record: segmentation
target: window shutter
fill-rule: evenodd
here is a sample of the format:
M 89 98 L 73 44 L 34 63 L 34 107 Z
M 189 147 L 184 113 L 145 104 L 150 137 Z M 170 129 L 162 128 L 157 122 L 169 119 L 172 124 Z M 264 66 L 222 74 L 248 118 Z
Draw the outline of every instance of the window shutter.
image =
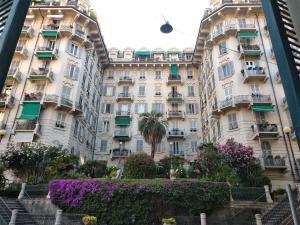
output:
M 138 104 L 135 104 L 135 112 L 137 115 L 138 111 Z
M 102 103 L 101 106 L 101 113 L 104 113 L 105 107 L 105 103 Z
M 155 111 L 155 103 L 152 103 L 152 107 L 151 111 Z
M 67 65 L 65 71 L 65 76 L 70 77 L 70 73 L 71 63 L 67 63 Z
M 230 75 L 234 75 L 235 71 L 234 66 L 234 64 L 232 60 L 229 64 L 230 68 Z
M 219 69 L 218 70 L 219 80 L 222 80 L 223 78 L 223 71 L 221 66 L 217 68 Z
M 199 104 L 197 102 L 195 105 L 195 110 L 196 114 L 199 114 Z
M 147 103 L 143 104 L 145 105 L 145 113 L 149 112 L 148 111 L 148 104 Z
M 112 96 L 115 96 L 116 87 L 113 87 L 113 91 Z
M 190 114 L 189 108 L 189 104 L 186 104 L 186 114 Z
M 98 128 L 99 132 L 103 132 L 103 121 L 100 121 L 99 126 Z
M 78 80 L 80 69 L 78 66 L 75 66 L 74 75 L 75 76 L 73 76 L 75 80 Z
M 164 114 L 165 110 L 165 106 L 162 102 L 161 107 L 161 113 Z
M 78 46 L 78 50 L 77 55 L 78 58 L 81 58 L 82 52 L 82 48 Z
M 110 113 L 113 114 L 114 114 L 114 105 L 115 104 L 111 103 L 111 109 Z
M 107 86 L 104 86 L 103 89 L 103 93 L 101 93 L 105 96 L 107 96 Z
M 67 47 L 66 52 L 71 53 L 71 48 L 72 42 L 70 40 L 67 45 Z

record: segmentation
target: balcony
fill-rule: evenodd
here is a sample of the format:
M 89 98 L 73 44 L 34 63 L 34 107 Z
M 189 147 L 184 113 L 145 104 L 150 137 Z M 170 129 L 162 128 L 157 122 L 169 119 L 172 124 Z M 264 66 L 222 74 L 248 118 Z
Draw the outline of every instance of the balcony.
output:
M 82 44 L 83 43 L 86 41 L 86 35 L 84 31 L 77 29 L 73 29 L 73 30 L 72 34 L 71 39 L 78 42 Z
M 229 35 L 232 34 L 236 34 L 237 30 L 237 25 L 235 24 L 226 24 L 225 27 L 225 34 Z
M 250 102 L 251 104 L 250 96 L 248 95 L 237 95 L 239 96 L 234 96 L 234 105 L 238 107 L 247 106 L 249 106 Z
M 117 97 L 117 101 L 133 101 L 133 96 L 129 93 L 119 93 Z
M 19 68 L 10 68 L 8 72 L 6 80 L 6 84 L 12 85 L 12 84 L 16 82 L 16 83 L 20 83 L 22 79 L 22 75 L 20 71 L 19 72 Z
M 238 25 L 238 28 L 239 32 L 248 32 L 252 33 L 257 31 L 257 29 L 254 23 L 242 23 Z
M 88 49 L 93 47 L 93 41 L 90 36 L 86 35 L 85 38 L 84 42 L 84 46 Z
M 131 150 L 125 149 L 116 148 L 111 151 L 111 156 L 110 154 L 111 159 L 116 158 L 124 158 L 128 157 L 131 153 Z
M 121 77 L 118 82 L 118 85 L 133 85 L 134 83 L 133 79 L 132 78 L 128 76 L 123 76 L 125 77 Z
M 50 47 L 38 47 L 38 49 L 36 51 L 36 56 L 38 59 L 45 60 L 50 60 L 57 59 L 58 51 L 57 49 Z
M 258 124 L 254 125 L 251 126 L 252 132 L 253 134 L 252 139 L 255 140 L 259 138 L 260 139 L 272 139 L 277 140 L 279 137 L 279 130 L 277 124 L 273 124 L 266 123 L 262 124 Z
M 208 47 L 212 47 L 214 43 L 213 42 L 212 35 L 208 34 L 210 35 L 207 35 L 207 37 L 205 41 L 205 45 Z
M 50 24 L 48 25 L 44 25 L 42 29 L 41 35 L 45 38 L 57 38 L 59 35 L 59 25 L 55 24 Z
M 245 83 L 249 81 L 261 81 L 265 82 L 267 79 L 267 77 L 265 71 L 263 67 L 250 67 L 243 69 L 241 72 L 243 76 L 243 82 Z
M 214 116 L 218 116 L 220 112 L 219 111 L 218 105 L 217 104 L 213 104 L 215 105 L 212 105 L 211 110 L 212 115 Z
M 122 129 L 120 130 L 116 130 L 114 133 L 114 140 L 121 141 L 129 141 L 131 138 L 129 131 L 124 129 L 124 130 Z
M 258 57 L 261 55 L 261 50 L 259 45 L 256 44 L 252 45 L 248 45 L 244 44 L 238 47 L 238 48 L 241 54 L 241 57 L 247 56 Z
M 131 112 L 129 111 L 117 111 L 116 114 L 116 118 L 131 118 Z
M 41 132 L 41 124 L 40 126 L 39 122 L 30 120 L 18 120 L 16 123 L 15 131 L 18 132 L 32 132 L 37 135 L 40 136 Z
M 171 75 L 168 77 L 167 84 L 168 85 L 182 85 L 183 83 L 183 81 L 180 75 L 177 75 L 173 76 L 175 75 Z
M 214 31 L 212 34 L 212 39 L 214 42 L 218 42 L 219 41 L 225 37 L 225 34 L 223 29 L 221 29 Z
M 181 111 L 168 111 L 167 114 L 167 119 L 185 119 L 185 113 Z
M 220 101 L 220 111 L 224 112 L 232 110 L 234 107 L 234 100 L 231 96 L 231 98 L 226 99 L 222 101 Z
M 36 70 L 33 69 L 30 71 L 29 80 L 34 81 L 43 81 L 48 80 L 46 81 L 52 82 L 54 80 L 53 75 L 53 73 L 51 69 L 43 68 L 39 68 Z
M 17 56 L 18 56 L 24 59 L 28 58 L 28 51 L 26 47 L 25 46 L 25 45 L 21 46 L 18 46 L 16 47 L 14 55 Z
M 37 92 L 35 93 L 25 93 L 24 100 L 24 102 L 41 102 L 43 100 L 43 96 L 44 96 L 42 92 Z
M 12 108 L 14 103 L 14 97 L 10 95 L 4 94 L 0 94 L 0 108 L 4 108 L 9 107 L 7 108 Z
M 168 98 L 167 100 L 169 104 L 182 104 L 184 101 L 182 94 L 174 92 L 174 93 L 172 92 L 168 94 Z
M 237 107 L 248 107 L 250 104 L 251 103 L 249 95 L 240 95 L 236 96 L 232 96 L 232 97 L 222 101 L 220 101 L 220 111 L 224 113 L 225 112 L 232 110 Z M 217 110 L 216 108 L 215 111 Z
M 280 170 L 285 171 L 287 168 L 286 161 L 285 163 L 285 158 L 278 155 L 274 157 L 273 155 L 269 155 L 261 158 L 262 166 L 266 170 Z
M 272 104 L 271 96 L 269 95 L 256 94 L 252 94 L 251 96 L 252 100 L 252 105 L 256 105 L 267 106 L 273 105 Z
M 30 26 L 25 26 L 25 24 L 22 28 L 22 30 L 20 36 L 20 37 L 27 38 L 32 38 L 34 35 L 34 31 L 32 27 Z
M 179 129 L 173 129 L 167 132 L 167 138 L 170 139 L 185 139 L 186 136 L 184 131 L 183 131 Z
M 73 25 L 60 25 L 59 32 L 61 36 L 66 36 L 70 37 L 73 33 L 74 27 L 73 29 Z

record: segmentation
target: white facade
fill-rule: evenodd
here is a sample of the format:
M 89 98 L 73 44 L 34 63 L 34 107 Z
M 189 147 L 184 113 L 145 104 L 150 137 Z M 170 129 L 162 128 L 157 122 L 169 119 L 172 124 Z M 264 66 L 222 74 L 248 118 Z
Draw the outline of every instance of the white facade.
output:
M 105 71 L 103 83 L 103 94 L 101 104 L 101 129 L 99 129 L 98 137 L 101 147 L 95 154 L 100 159 L 106 158 L 111 164 L 121 165 L 120 162 L 131 153 L 143 151 L 150 154 L 151 147 L 143 139 L 138 129 L 139 113 L 148 112 L 154 111 L 163 113 L 164 117 L 169 123 L 167 136 L 157 148 L 158 148 L 154 159 L 158 160 L 170 154 L 179 155 L 187 159 L 191 159 L 194 155 L 200 138 L 199 95 L 198 79 L 197 72 L 192 63 L 192 59 L 193 49 L 187 49 L 180 51 L 175 48 L 165 51 L 159 48 L 151 51 L 144 48 L 135 51 L 129 47 L 123 51 L 116 49 L 110 49 L 109 53 L 111 64 Z M 123 123 L 128 125 L 117 125 Z
M 266 173 L 272 180 L 274 189 L 279 187 L 283 188 L 285 183 L 292 180 L 290 163 L 289 158 L 293 160 L 288 145 L 288 141 L 284 136 L 282 128 L 286 126 L 292 126 L 282 87 L 278 70 L 262 9 L 259 1 L 211 1 L 212 9 L 208 9 L 201 23 L 194 55 L 194 62 L 199 64 L 201 105 L 202 137 L 203 142 L 212 141 L 219 143 L 225 143 L 227 139 L 232 138 L 241 143 L 254 147 L 256 157 L 261 161 Z M 292 143 L 296 159 L 300 158 L 297 142 L 293 137 Z
M 108 57 L 98 24 L 88 13 L 89 1 L 62 1 L 58 2 L 48 1 L 44 3 L 33 3 L 29 10 L 15 54 L 1 99 L 1 120 L 5 134 L 1 140 L 0 150 L 4 151 L 8 142 L 20 143 L 35 141 L 50 145 L 62 145 L 69 149 L 83 160 L 91 158 L 96 147 L 96 136 L 98 123 L 100 102 L 100 92 L 104 67 L 108 62 Z

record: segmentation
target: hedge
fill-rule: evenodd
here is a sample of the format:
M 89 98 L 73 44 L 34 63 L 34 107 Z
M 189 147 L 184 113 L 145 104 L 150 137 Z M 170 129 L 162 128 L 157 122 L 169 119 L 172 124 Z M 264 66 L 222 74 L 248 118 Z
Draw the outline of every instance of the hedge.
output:
M 209 212 L 218 207 L 220 207 L 229 202 L 229 186 L 225 183 L 220 183 L 204 182 L 197 180 L 174 180 L 176 181 L 158 179 L 146 180 L 120 180 L 118 181 L 89 179 L 91 180 L 53 180 L 50 184 L 50 195 L 52 203 L 64 210 L 68 212 L 79 213 L 83 213 L 97 216 L 98 220 L 98 225 L 102 224 L 117 225 L 127 225 L 132 224 L 132 218 L 135 218 L 135 224 L 143 225 L 160 224 L 161 219 L 173 216 L 199 216 L 200 212 Z

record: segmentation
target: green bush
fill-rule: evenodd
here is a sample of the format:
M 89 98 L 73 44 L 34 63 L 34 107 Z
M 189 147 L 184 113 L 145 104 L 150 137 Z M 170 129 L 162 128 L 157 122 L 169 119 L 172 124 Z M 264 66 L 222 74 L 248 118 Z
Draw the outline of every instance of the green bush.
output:
M 111 179 L 112 177 L 116 176 L 117 172 L 117 171 L 120 169 L 115 166 L 110 166 L 112 167 L 107 167 L 105 173 L 107 178 Z
M 145 153 L 139 153 L 137 154 L 133 154 L 128 157 L 125 162 L 124 167 L 124 175 L 126 178 L 133 179 L 148 179 L 155 178 L 156 174 L 156 166 L 154 160 L 149 156 Z
M 83 165 L 81 166 L 80 170 L 85 176 L 93 178 L 101 178 L 105 176 L 106 172 L 106 165 L 107 163 L 105 161 L 91 160 L 89 161 L 88 161 Z
M 134 214 L 135 220 L 135 224 L 141 225 L 160 224 L 163 218 L 167 218 L 179 216 L 199 216 L 199 212 L 204 212 L 208 213 L 217 208 L 229 203 L 229 187 L 227 183 L 223 183 L 203 182 L 199 180 L 183 179 L 173 181 L 166 179 L 155 179 L 143 180 L 139 179 L 137 180 L 55 180 L 50 182 L 50 191 L 51 201 L 60 208 L 68 212 L 78 213 L 90 215 L 91 214 L 98 218 L 97 224 L 124 225 L 132 225 L 132 217 Z
M 182 169 L 183 163 L 184 165 L 184 160 L 181 158 L 177 156 L 172 156 L 170 157 L 165 157 L 158 162 L 157 165 L 157 177 L 162 178 L 170 178 L 170 174 L 169 174 L 171 166 L 171 158 L 172 160 L 173 169 Z
M 4 188 L 6 184 L 6 179 L 3 174 L 6 168 L 5 167 L 3 164 L 2 165 L 0 161 L 0 190 L 4 189 Z

